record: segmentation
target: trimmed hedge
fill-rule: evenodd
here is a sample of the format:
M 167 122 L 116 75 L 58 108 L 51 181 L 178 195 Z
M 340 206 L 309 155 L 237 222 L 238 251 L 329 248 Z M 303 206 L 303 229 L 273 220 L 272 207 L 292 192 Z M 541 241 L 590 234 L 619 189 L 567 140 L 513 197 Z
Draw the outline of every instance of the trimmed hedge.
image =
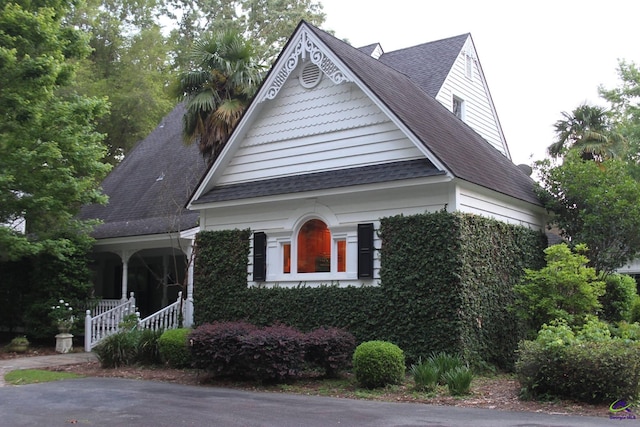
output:
M 192 329 L 184 328 L 166 330 L 158 339 L 158 346 L 161 358 L 163 361 L 173 368 L 186 368 L 191 366 L 191 352 L 189 347 L 188 336 Z
M 350 367 L 353 352 L 356 347 L 355 337 L 351 334 L 338 328 L 319 328 L 310 332 L 305 335 L 305 361 L 324 370 L 326 377 L 337 377 L 339 372 Z
M 304 335 L 294 328 L 282 325 L 260 328 L 256 327 L 245 322 L 220 322 L 200 326 L 189 335 L 194 363 L 196 367 L 207 370 L 216 375 L 253 379 L 264 381 L 281 381 L 298 376 L 304 365 Z
M 443 212 L 383 218 L 378 233 L 382 238 L 380 287 L 333 286 L 284 288 L 247 288 L 247 267 L 251 232 L 247 230 L 232 230 L 198 233 L 194 300 L 196 325 L 217 321 L 245 320 L 258 325 L 268 325 L 281 322 L 306 332 L 324 325 L 345 329 L 354 335 L 357 341 L 382 340 L 394 342 L 404 349 L 407 359 L 414 361 L 421 355 L 442 351 L 461 354 L 469 362 L 484 362 L 507 368 L 513 367 L 517 345 L 522 333 L 512 312 L 507 309 L 514 301 L 513 286 L 520 281 L 524 268 L 538 268 L 544 265 L 543 249 L 547 246 L 544 233 L 473 215 Z
M 524 396 L 529 398 L 554 397 L 577 400 L 592 403 L 610 403 L 620 399 L 633 401 L 639 396 L 640 372 L 640 345 L 634 342 L 630 343 L 620 340 L 612 339 L 598 342 L 587 342 L 562 346 L 547 346 L 537 341 L 523 341 L 519 348 L 520 357 L 516 364 L 516 371 Z

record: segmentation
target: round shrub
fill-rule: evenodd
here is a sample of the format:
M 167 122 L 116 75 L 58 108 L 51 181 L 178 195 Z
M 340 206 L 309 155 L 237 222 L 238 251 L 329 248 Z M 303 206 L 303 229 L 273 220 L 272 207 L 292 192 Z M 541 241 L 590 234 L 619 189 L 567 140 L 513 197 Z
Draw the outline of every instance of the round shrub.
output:
M 192 329 L 184 328 L 175 329 L 167 330 L 162 334 L 158 340 L 160 355 L 163 361 L 173 368 L 185 368 L 191 366 L 191 354 L 188 342 L 188 336 Z
M 353 355 L 353 368 L 356 379 L 361 386 L 369 388 L 383 387 L 390 384 L 399 384 L 403 382 L 405 374 L 405 359 L 403 351 L 397 345 L 384 341 L 369 341 L 361 344 L 357 347 Z

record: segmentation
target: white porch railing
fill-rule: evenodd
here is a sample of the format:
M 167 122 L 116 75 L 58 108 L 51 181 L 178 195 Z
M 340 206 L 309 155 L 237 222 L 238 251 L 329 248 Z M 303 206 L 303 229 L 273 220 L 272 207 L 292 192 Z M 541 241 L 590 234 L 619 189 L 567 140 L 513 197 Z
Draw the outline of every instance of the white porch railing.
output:
M 124 300 L 120 299 L 103 299 L 98 301 L 96 306 L 93 308 L 92 313 L 95 317 L 96 316 L 112 309 L 122 304 Z
M 105 312 L 92 317 L 90 310 L 86 310 L 85 325 L 85 352 L 89 352 L 103 339 L 113 334 L 118 332 L 120 324 L 125 316 L 129 314 L 133 314 L 135 310 L 135 299 L 132 291 L 129 300 Z M 192 303 L 191 299 L 183 300 L 182 295 L 179 291 L 177 299 L 174 303 L 141 320 L 139 312 L 135 312 L 138 318 L 138 329 L 151 329 L 156 331 L 160 330 L 173 329 L 183 326 L 190 326 L 190 313 L 189 309 Z
M 92 317 L 91 310 L 86 310 L 85 323 L 85 343 L 84 348 L 86 352 L 90 352 L 101 340 L 117 332 L 120 324 L 125 316 L 131 314 L 135 314 L 135 302 L 134 293 L 132 292 L 129 299 L 124 301 L 120 301 L 120 304 L 110 309 Z
M 182 299 L 182 292 L 179 292 L 177 299 L 174 303 L 143 319 L 139 320 L 138 325 L 138 329 L 151 329 L 155 331 L 180 328 L 185 320 L 187 301 Z

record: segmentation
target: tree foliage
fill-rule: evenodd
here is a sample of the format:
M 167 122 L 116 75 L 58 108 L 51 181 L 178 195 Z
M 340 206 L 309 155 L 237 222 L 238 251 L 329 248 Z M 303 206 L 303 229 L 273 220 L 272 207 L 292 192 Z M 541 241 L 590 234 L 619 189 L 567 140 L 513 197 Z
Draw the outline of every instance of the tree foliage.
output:
M 252 46 L 237 33 L 230 30 L 216 33 L 196 43 L 191 53 L 194 69 L 181 75 L 175 89 L 175 95 L 181 100 L 186 101 L 186 112 L 183 119 L 183 136 L 186 143 L 197 142 L 201 153 L 211 164 L 220 152 L 256 90 L 261 78 L 260 68 L 254 62 Z
M 548 152 L 551 157 L 555 158 L 565 155 L 569 149 L 578 151 L 583 159 L 599 161 L 610 158 L 620 157 L 626 149 L 626 139 L 613 128 L 610 116 L 605 108 L 583 104 L 578 107 L 570 113 L 562 112 L 564 119 L 558 120 L 554 125 L 557 138 L 556 142 L 548 147 Z
M 319 27 L 325 20 L 321 2 L 313 0 L 170 0 L 167 10 L 178 24 L 176 29 L 172 31 L 171 38 L 179 44 L 189 46 L 210 31 L 234 31 L 253 43 L 257 57 L 263 65 L 270 65 L 300 21 L 304 20 Z M 177 51 L 177 62 L 181 68 L 188 67 L 188 55 L 186 51 Z
M 601 306 L 599 299 L 605 292 L 605 283 L 598 280 L 595 269 L 587 266 L 589 260 L 584 254 L 587 248 L 583 245 L 578 245 L 573 253 L 566 244 L 549 246 L 545 251 L 547 265 L 539 270 L 525 269 L 525 276 L 521 284 L 515 286 L 516 298 L 515 308 L 517 316 L 525 321 L 528 330 L 535 333 L 545 324 L 549 324 L 552 320 L 560 319 L 570 324 L 579 324 L 584 321 L 585 316 L 596 315 Z
M 584 243 L 590 248 L 589 256 L 593 267 L 600 272 L 610 272 L 636 257 L 640 251 L 640 185 L 630 174 L 628 164 L 622 160 L 614 159 L 606 160 L 601 163 L 582 160 L 577 152 L 566 154 L 562 165 L 553 165 L 548 161 L 537 162 L 541 178 L 538 193 L 546 208 L 554 214 L 550 221 L 560 229 L 563 236 L 574 245 L 578 243 Z
M 91 54 L 77 64 L 78 70 L 76 84 L 65 91 L 90 96 L 107 97 L 111 111 L 98 122 L 98 130 L 104 134 L 110 163 L 115 164 L 140 140 L 153 130 L 164 115 L 173 108 L 174 102 L 167 89 L 172 77 L 172 59 L 171 46 L 166 44 L 166 39 L 158 22 L 158 16 L 161 12 L 162 2 L 151 0 L 138 2 L 115 0 L 90 0 L 79 5 L 66 19 L 69 24 L 80 27 L 90 35 Z
M 607 89 L 602 86 L 599 87 L 599 93 L 602 98 L 609 102 L 612 116 L 615 118 L 615 127 L 618 132 L 625 137 L 629 145 L 627 152 L 627 159 L 629 163 L 633 168 L 632 173 L 637 180 L 640 180 L 640 71 L 635 63 L 621 60 L 618 65 L 618 73 L 620 80 L 620 84 L 616 87 L 611 89 Z
M 86 38 L 81 32 L 63 26 L 61 20 L 69 5 L 63 1 L 50 3 L 12 2 L 0 2 L 0 127 L 0 223 L 6 226 L 0 226 L 0 260 L 15 259 L 45 251 L 62 256 L 74 245 L 63 234 L 72 230 L 82 233 L 84 225 L 72 219 L 82 204 L 106 201 L 97 188 L 100 181 L 109 170 L 109 166 L 103 163 L 104 149 L 101 143 L 103 136 L 95 130 L 95 121 L 106 112 L 106 104 L 102 99 L 73 96 L 65 97 L 56 96 L 56 91 L 72 81 L 74 71 L 70 59 L 79 58 L 88 53 Z

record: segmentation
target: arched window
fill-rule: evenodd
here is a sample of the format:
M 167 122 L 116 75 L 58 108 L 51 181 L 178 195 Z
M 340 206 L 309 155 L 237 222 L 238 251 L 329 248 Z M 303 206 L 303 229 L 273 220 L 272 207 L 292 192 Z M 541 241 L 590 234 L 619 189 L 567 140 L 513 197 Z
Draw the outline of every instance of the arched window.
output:
M 299 273 L 322 272 L 329 272 L 331 265 L 331 234 L 325 223 L 317 219 L 313 219 L 306 222 L 299 231 L 297 241 L 297 270 Z
M 296 273 L 307 273 L 332 272 L 332 257 L 337 257 L 333 269 L 334 272 L 346 272 L 346 242 L 344 239 L 334 240 L 328 227 L 322 220 L 316 219 L 312 219 L 305 222 L 300 229 L 295 240 L 296 266 Z M 291 273 L 292 251 L 291 244 L 287 243 L 283 245 L 283 273 Z

